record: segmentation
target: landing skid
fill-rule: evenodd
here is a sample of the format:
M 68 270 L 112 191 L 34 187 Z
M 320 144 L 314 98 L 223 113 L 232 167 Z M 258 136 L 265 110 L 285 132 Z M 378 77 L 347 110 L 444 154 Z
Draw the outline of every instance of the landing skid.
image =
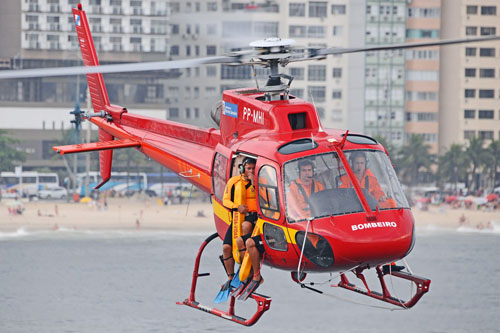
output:
M 345 274 L 341 274 L 341 280 L 338 284 L 338 286 L 385 302 L 405 308 L 412 308 L 429 289 L 431 280 L 407 273 L 406 272 L 396 271 L 384 273 L 379 264 L 376 268 L 379 281 L 382 289 L 382 293 L 370 290 L 362 272 L 366 268 L 357 268 L 353 271 L 358 278 L 362 281 L 366 289 L 367 290 L 362 289 L 351 283 L 350 283 Z M 391 295 L 386 285 L 384 278 L 385 275 L 389 275 L 411 281 L 416 284 L 416 292 L 410 300 L 406 301 L 402 300 Z
M 211 273 L 198 273 L 201 256 L 207 244 L 211 242 L 214 239 L 218 237 L 218 233 L 214 233 L 205 240 L 200 247 L 196 259 L 193 274 L 191 289 L 189 298 L 181 302 L 177 302 L 178 305 L 186 305 L 208 313 L 234 322 L 246 326 L 252 326 L 258 321 L 265 311 L 266 311 L 270 308 L 271 298 L 266 296 L 255 293 L 251 294 L 250 298 L 254 299 L 257 303 L 257 312 L 249 319 L 238 316 L 235 313 L 235 297 L 231 296 L 229 304 L 229 309 L 226 311 L 220 310 L 216 308 L 206 306 L 196 301 L 195 296 L 196 285 L 198 277 L 207 276 Z

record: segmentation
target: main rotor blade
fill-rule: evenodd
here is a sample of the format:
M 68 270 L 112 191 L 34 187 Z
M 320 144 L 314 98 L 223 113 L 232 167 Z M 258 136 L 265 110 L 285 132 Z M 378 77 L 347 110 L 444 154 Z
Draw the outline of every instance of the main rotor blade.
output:
M 59 67 L 37 69 L 11 70 L 0 71 L 0 79 L 28 78 L 35 77 L 44 77 L 63 76 L 87 74 L 100 73 L 114 73 L 147 71 L 175 69 L 195 67 L 204 64 L 239 63 L 239 56 L 218 56 L 216 57 L 210 57 L 194 59 L 137 63 L 111 64 L 112 65 L 89 66 Z
M 416 48 L 420 47 L 437 46 L 455 44 L 496 40 L 500 40 L 500 36 L 484 36 L 486 37 L 471 38 L 453 39 L 434 41 L 425 42 L 407 43 L 398 44 L 382 45 L 373 46 L 369 47 L 351 48 L 337 48 L 317 49 L 315 53 L 317 56 L 332 55 L 336 55 L 340 54 L 373 51 L 401 49 Z

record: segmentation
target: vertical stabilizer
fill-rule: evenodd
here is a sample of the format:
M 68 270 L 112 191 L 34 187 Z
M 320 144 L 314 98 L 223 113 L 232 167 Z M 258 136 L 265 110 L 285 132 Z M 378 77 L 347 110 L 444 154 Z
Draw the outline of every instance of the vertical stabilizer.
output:
M 86 15 L 82 8 L 81 4 L 78 4 L 78 8 L 73 8 L 73 16 L 80 46 L 83 62 L 85 66 L 95 66 L 99 65 L 97 54 L 90 31 Z M 109 98 L 105 86 L 102 74 L 98 73 L 95 74 L 87 74 L 88 87 L 93 107 L 95 112 L 104 111 L 110 106 Z M 97 189 L 109 180 L 111 176 L 111 171 L 113 150 L 104 150 L 99 152 L 100 170 L 102 181 L 96 188 Z M 99 141 L 109 141 L 115 139 L 112 135 L 99 128 Z

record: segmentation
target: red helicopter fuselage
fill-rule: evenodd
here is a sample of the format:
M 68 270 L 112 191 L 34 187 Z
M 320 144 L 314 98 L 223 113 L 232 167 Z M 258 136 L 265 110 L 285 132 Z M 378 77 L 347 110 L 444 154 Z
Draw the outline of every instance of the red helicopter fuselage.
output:
M 406 200 L 385 207 L 377 202 L 368 202 L 369 196 L 355 176 L 346 155 L 358 150 L 371 154 L 388 159 L 386 150 L 373 139 L 339 130 L 323 129 L 314 106 L 306 101 L 290 96 L 278 96 L 272 100 L 259 90 L 245 89 L 225 91 L 220 112 L 220 129 L 206 129 L 179 123 L 131 114 L 124 108 L 110 104 L 101 74 L 87 74 L 92 102 L 96 112 L 102 112 L 100 117 L 91 117 L 91 121 L 99 127 L 99 143 L 53 148 L 61 153 L 100 150 L 100 166 L 103 183 L 110 178 L 113 148 L 134 147 L 211 195 L 214 209 L 215 224 L 219 235 L 223 237 L 230 223 L 230 211 L 222 205 L 222 192 L 226 181 L 236 173 L 238 159 L 248 155 L 256 158 L 257 191 L 261 196 L 266 188 L 272 190 L 274 203 L 272 207 L 262 207 L 264 201 L 259 199 L 258 215 L 262 220 L 266 251 L 265 264 L 287 270 L 297 269 L 301 255 L 302 244 L 307 248 L 303 233 L 308 232 L 309 251 L 305 251 L 301 269 L 308 271 L 345 271 L 359 266 L 372 267 L 402 258 L 410 252 L 413 244 L 414 221 Z M 292 177 L 298 177 L 284 167 L 309 156 L 319 164 L 323 159 L 325 171 L 337 171 L 336 182 L 341 176 L 350 178 L 351 190 L 341 189 L 335 184 L 318 202 L 323 202 L 319 212 L 310 217 L 292 218 L 288 187 Z M 75 8 L 73 11 L 85 66 L 99 65 L 84 11 Z M 347 207 L 355 200 L 357 206 L 347 211 L 341 209 L 325 210 L 325 205 L 333 205 L 347 198 Z M 265 166 L 272 175 L 272 189 L 268 183 L 262 184 L 259 174 Z M 385 172 L 384 167 L 393 173 L 391 164 L 378 168 Z M 326 163 L 325 156 L 334 162 Z M 338 198 L 330 201 L 327 195 Z M 319 237 L 327 242 L 318 243 Z M 322 249 L 316 249 L 319 243 Z
M 211 195 L 216 229 L 219 237 L 223 238 L 231 222 L 232 212 L 223 205 L 223 193 L 229 178 L 239 174 L 239 166 L 245 157 L 253 157 L 256 161 L 254 185 L 257 195 L 258 230 L 262 235 L 265 250 L 264 263 L 275 268 L 292 271 L 292 278 L 300 283 L 303 279 L 300 273 L 311 272 L 341 272 L 339 286 L 405 308 L 413 306 L 428 289 L 430 281 L 407 273 L 382 270 L 381 265 L 403 258 L 411 251 L 414 243 L 414 220 L 385 148 L 372 138 L 342 130 L 323 129 L 314 105 L 288 94 L 288 88 L 278 93 L 262 92 L 256 89 L 225 90 L 216 118 L 220 129 L 206 129 L 180 123 L 131 114 L 125 108 L 110 104 L 102 74 L 86 74 L 94 112 L 82 115 L 99 127 L 99 142 L 76 145 L 53 147 L 60 154 L 90 151 L 99 151 L 101 182 L 97 188 L 110 179 L 113 149 L 135 148 Z M 198 273 L 200 258 L 205 246 L 218 236 L 214 233 L 202 243 L 196 259 L 190 297 L 181 303 L 245 325 L 253 325 L 269 307 L 271 301 L 269 297 L 253 293 L 251 297 L 257 301 L 259 311 L 247 321 L 234 314 L 234 296 L 227 312 L 201 305 L 195 298 L 196 282 L 199 276 L 208 275 Z M 73 16 L 85 66 L 98 66 L 99 62 L 85 13 L 79 4 L 77 9 L 73 9 Z M 391 296 L 383 279 L 387 273 L 413 282 L 417 285 L 417 292 L 408 303 Z M 375 266 L 383 293 L 371 292 L 361 271 Z M 344 273 L 350 269 L 362 280 L 366 290 L 361 289 L 350 283 Z

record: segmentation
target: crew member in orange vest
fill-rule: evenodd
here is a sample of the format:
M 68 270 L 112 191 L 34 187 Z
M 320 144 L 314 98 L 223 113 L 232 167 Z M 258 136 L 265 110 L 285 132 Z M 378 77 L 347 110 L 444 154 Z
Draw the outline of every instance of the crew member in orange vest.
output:
M 305 159 L 298 162 L 298 169 L 299 177 L 295 180 L 291 182 L 288 188 L 289 193 L 287 195 L 288 215 L 294 219 L 304 219 L 311 216 L 311 212 L 309 199 L 312 194 L 324 190 L 324 185 L 319 181 L 314 179 L 314 164 L 310 159 Z
M 366 168 L 367 162 L 366 153 L 359 151 L 357 152 L 353 152 L 350 158 L 351 167 L 359 183 L 361 188 L 367 189 L 375 198 L 379 202 L 383 202 L 387 200 L 384 192 L 380 186 L 378 180 L 371 171 L 372 170 Z M 350 179 L 347 174 L 340 178 L 339 183 L 339 188 L 348 188 L 353 187 Z

